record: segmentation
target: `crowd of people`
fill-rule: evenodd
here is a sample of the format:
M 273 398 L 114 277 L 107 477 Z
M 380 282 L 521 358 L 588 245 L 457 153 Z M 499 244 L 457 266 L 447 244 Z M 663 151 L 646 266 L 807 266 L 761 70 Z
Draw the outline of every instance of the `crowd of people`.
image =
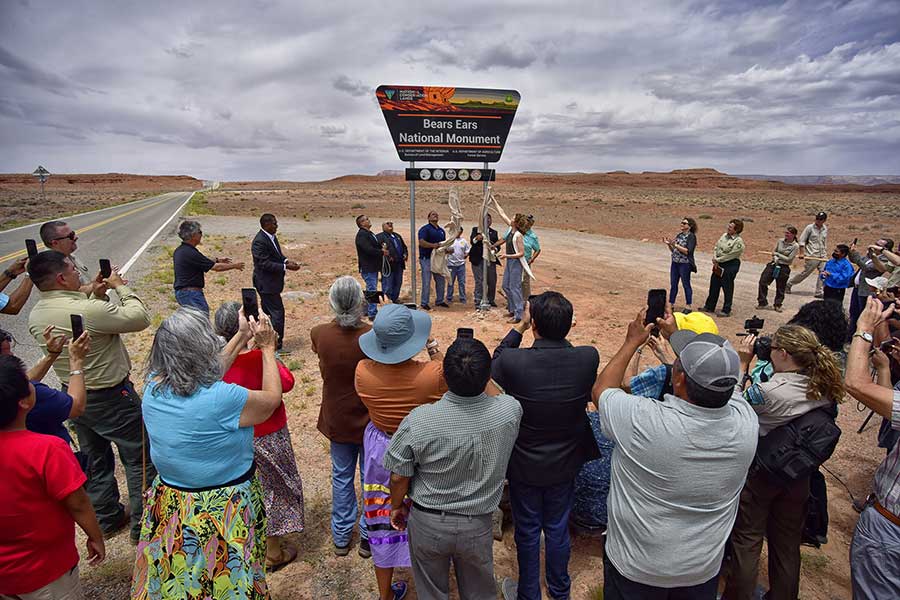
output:
M 598 349 L 570 343 L 574 305 L 557 290 L 531 294 L 534 262 L 541 253 L 531 214 L 508 216 L 495 201 L 490 208 L 509 227 L 503 235 L 489 227 L 442 227 L 434 210 L 416 236 L 422 291 L 419 306 L 399 301 L 410 248 L 388 220 L 377 235 L 365 214 L 356 218 L 359 279 L 343 274 L 332 283 L 327 296 L 333 319 L 309 329 L 310 347 L 318 358 L 323 390 L 317 428 L 329 443 L 332 497 L 330 526 L 334 556 L 347 556 L 353 546 L 371 565 L 380 600 L 402 600 L 413 582 L 419 599 L 449 598 L 451 565 L 461 599 L 539 600 L 543 584 L 550 598 L 570 598 L 571 523 L 595 521 L 592 508 L 602 508 L 604 599 L 699 598 L 748 600 L 759 596 L 759 562 L 766 539 L 770 600 L 799 598 L 801 543 L 820 543 L 827 532 L 827 498 L 820 468 L 839 442 L 838 406 L 848 394 L 884 418 L 880 443 L 887 451 L 853 534 L 850 557 L 854 599 L 900 598 L 900 443 L 900 341 L 899 258 L 887 236 L 859 251 L 856 243 L 837 244 L 829 261 L 825 212 L 802 231 L 786 226 L 759 278 L 757 309 L 768 307 L 768 287 L 776 282 L 773 309 L 782 312 L 785 295 L 815 270 L 820 295 L 769 336 L 753 331 L 734 344 L 720 335 L 712 315 L 730 316 L 743 253 L 742 220 L 732 219 L 714 247 L 708 298 L 694 313 L 691 274 L 696 272 L 697 222 L 686 216 L 674 238 L 663 240 L 671 252 L 670 291 L 664 314 L 652 320 L 638 301 L 622 343 L 602 369 Z M 105 539 L 127 528 L 135 548 L 131 598 L 268 598 L 267 575 L 298 559 L 288 537 L 305 529 L 303 485 L 282 398 L 295 381 L 281 360 L 286 325 L 282 295 L 286 273 L 301 267 L 281 251 L 275 215 L 264 214 L 250 248 L 260 313 L 231 300 L 211 311 L 204 294 L 204 273 L 244 268 L 228 257 L 207 258 L 198 248 L 204 235 L 198 221 L 182 220 L 173 260 L 175 297 L 180 307 L 157 326 L 136 392 L 123 335 L 150 327 L 150 311 L 117 270 L 94 276 L 76 257 L 78 235 L 60 220 L 40 227 L 46 250 L 7 266 L 0 287 L 28 271 L 24 282 L 0 303 L 7 315 L 21 311 L 34 285 L 41 295 L 28 314 L 28 329 L 45 354 L 31 369 L 14 355 L 15 338 L 0 329 L 0 474 L 4 487 L 0 526 L 0 598 L 22 600 L 81 598 L 74 525 L 85 531 L 88 563 L 105 560 Z M 472 265 L 475 305 L 495 306 L 499 266 L 510 330 L 492 351 L 466 327 L 444 345 L 432 333 L 431 284 L 438 308 L 466 302 L 466 263 Z M 493 551 L 495 515 L 503 497 L 508 497 L 516 550 L 517 576 L 495 581 Z M 124 469 L 128 500 L 119 497 L 113 443 Z M 63 387 L 58 390 L 40 383 L 52 367 Z M 81 315 L 84 332 L 74 339 L 71 315 Z M 842 305 L 844 289 L 852 289 L 849 316 Z M 802 258 L 805 268 L 791 279 L 791 265 Z M 412 583 L 394 571 L 411 568 Z M 686 305 L 676 310 L 680 285 Z M 659 365 L 641 365 L 651 354 Z M 599 476 L 606 485 L 584 485 Z

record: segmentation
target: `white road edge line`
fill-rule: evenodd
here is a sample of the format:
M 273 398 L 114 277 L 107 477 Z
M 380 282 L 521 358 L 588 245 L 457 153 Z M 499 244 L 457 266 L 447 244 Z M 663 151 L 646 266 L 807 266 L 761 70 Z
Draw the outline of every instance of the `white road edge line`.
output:
M 119 204 L 91 211 L 70 215 L 65 215 L 58 218 L 62 219 L 70 219 L 110 210 L 126 207 L 138 203 L 158 199 L 162 196 L 174 193 L 172 192 L 164 192 L 164 193 L 122 204 Z M 42 222 L 36 222 L 9 229 L 0 230 L 0 234 L 3 234 L 31 227 L 39 227 Z
M 174 217 L 178 215 L 182 209 L 191 199 L 196 192 L 192 192 L 188 197 L 176 210 L 145 242 L 127 262 L 123 266 L 120 270 L 120 274 L 124 275 L 161 232 L 171 221 Z

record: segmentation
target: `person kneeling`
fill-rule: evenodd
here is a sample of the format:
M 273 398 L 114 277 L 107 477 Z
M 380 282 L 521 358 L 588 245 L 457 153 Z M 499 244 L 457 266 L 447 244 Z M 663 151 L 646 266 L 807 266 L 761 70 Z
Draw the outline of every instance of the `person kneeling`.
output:
M 405 417 L 392 439 L 384 458 L 384 466 L 391 471 L 391 526 L 402 531 L 409 527 L 410 554 L 418 599 L 447 599 L 449 591 L 449 565 L 453 562 L 461 600 L 495 599 L 496 591 L 493 574 L 492 535 L 492 512 L 498 507 L 508 462 L 518 434 L 523 409 L 513 397 L 500 393 L 490 380 L 491 356 L 482 342 L 472 339 L 457 339 L 449 348 L 443 362 L 444 376 L 449 389 L 438 402 L 417 407 Z M 407 491 L 413 501 L 411 510 L 402 502 Z

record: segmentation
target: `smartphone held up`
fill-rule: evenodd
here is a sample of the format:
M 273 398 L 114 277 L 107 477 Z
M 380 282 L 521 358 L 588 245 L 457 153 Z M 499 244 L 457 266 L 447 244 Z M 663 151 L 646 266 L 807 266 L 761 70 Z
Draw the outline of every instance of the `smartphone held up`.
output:
M 654 324 L 652 335 L 659 336 L 659 330 L 655 325 L 657 318 L 665 318 L 666 299 L 667 293 L 665 289 L 652 289 L 648 291 L 647 304 L 647 310 L 645 318 L 645 325 L 650 324 Z

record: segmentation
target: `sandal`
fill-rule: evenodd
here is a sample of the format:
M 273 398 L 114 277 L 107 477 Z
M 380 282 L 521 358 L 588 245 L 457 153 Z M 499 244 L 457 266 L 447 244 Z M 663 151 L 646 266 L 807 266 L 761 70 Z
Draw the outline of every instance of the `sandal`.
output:
M 275 561 L 270 561 L 267 557 L 266 562 L 266 571 L 269 573 L 273 573 L 279 570 L 296 559 L 298 554 L 298 550 L 292 546 L 288 546 L 286 551 L 282 548 L 279 560 Z

